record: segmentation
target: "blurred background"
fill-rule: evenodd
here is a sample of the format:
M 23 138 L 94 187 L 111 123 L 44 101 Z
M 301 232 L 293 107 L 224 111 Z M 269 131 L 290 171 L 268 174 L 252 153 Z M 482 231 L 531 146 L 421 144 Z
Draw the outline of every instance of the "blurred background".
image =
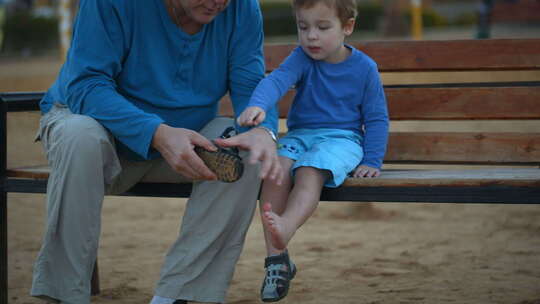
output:
M 307 223 L 296 247 L 303 255 L 299 265 L 317 265 L 300 281 L 299 298 L 312 303 L 315 298 L 336 297 L 338 303 L 351 303 L 357 299 L 372 299 L 371 303 L 394 303 L 398 296 L 402 303 L 491 303 L 540 304 L 538 277 L 532 269 L 538 269 L 538 246 L 540 206 L 425 204 L 368 204 L 341 204 L 321 204 L 313 221 Z M 354 34 L 348 41 L 477 39 L 500 38 L 540 38 L 540 0 L 357 0 L 359 13 Z M 176 235 L 178 219 L 185 207 L 175 199 L 153 198 L 151 203 L 144 197 L 108 197 L 104 205 L 100 260 L 103 293 L 95 303 L 139 303 L 151 297 L 151 287 L 156 281 L 163 254 Z M 69 44 L 72 22 L 76 15 L 78 0 L 0 0 L 0 92 L 27 91 L 44 91 L 54 82 Z M 39 303 L 28 295 L 31 282 L 31 267 L 41 243 L 46 213 L 43 194 L 9 193 L 8 241 L 9 302 L 15 304 Z M 8 115 L 8 168 L 46 164 L 40 144 L 33 141 L 39 122 L 40 112 L 19 112 Z M 540 71 L 519 72 L 381 73 L 383 83 L 390 84 L 459 82 L 540 81 Z M 421 121 L 391 121 L 391 132 L 439 131 L 518 132 L 540 129 L 540 121 Z M 238 267 L 238 276 L 233 283 L 231 303 L 254 303 L 260 286 L 262 247 L 260 222 L 250 228 L 248 245 Z M 289 0 L 260 0 L 264 18 L 265 43 L 295 43 L 296 29 Z M 333 283 L 321 289 L 317 282 L 308 277 L 324 278 Z M 330 251 L 322 242 L 336 247 Z M 293 293 L 290 304 L 298 302 Z
M 540 0 L 357 0 L 359 13 L 354 33 L 348 41 L 399 40 L 423 40 L 513 38 L 540 38 Z M 71 26 L 76 16 L 79 0 L 0 0 L 0 92 L 29 91 L 45 91 L 53 83 L 64 60 L 70 42 Z M 385 85 L 396 84 L 459 82 L 540 81 L 540 73 L 536 71 L 516 72 L 463 72 L 441 73 L 437 72 L 409 73 L 380 73 Z M 10 141 L 21 141 L 18 145 L 8 145 L 9 166 L 21 164 L 29 165 L 45 163 L 39 145 L 31 144 L 39 118 L 39 112 L 29 113 L 14 113 L 8 116 L 8 129 L 12 132 L 16 130 L 29 130 L 16 136 L 8 136 Z M 296 27 L 289 0 L 260 0 L 264 18 L 265 43 L 296 43 Z M 442 123 L 437 121 L 432 123 L 434 128 L 443 128 L 461 131 L 465 128 L 472 128 L 476 130 L 502 130 L 507 131 L 539 128 L 538 122 L 517 121 L 507 122 L 473 122 L 466 124 L 450 121 Z M 392 130 L 413 131 L 420 127 L 414 122 L 396 121 L 391 124 Z
M 459 39 L 540 37 L 540 0 L 358 0 L 359 17 L 353 39 L 379 40 L 384 39 Z M 0 57 L 25 57 L 56 54 L 61 57 L 68 45 L 72 22 L 76 15 L 78 0 L 0 0 Z M 288 42 L 295 41 L 296 29 L 289 0 L 260 0 L 264 18 L 264 30 L 268 42 Z

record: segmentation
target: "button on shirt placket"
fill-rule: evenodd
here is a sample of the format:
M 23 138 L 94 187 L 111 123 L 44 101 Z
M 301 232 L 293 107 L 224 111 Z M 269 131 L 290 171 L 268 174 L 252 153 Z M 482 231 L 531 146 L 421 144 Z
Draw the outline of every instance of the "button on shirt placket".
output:
M 178 68 L 176 75 L 176 81 L 177 85 L 181 87 L 185 87 L 189 86 L 189 78 L 188 76 L 190 68 L 189 60 L 186 59 L 191 56 L 191 50 L 189 45 L 189 41 L 184 41 L 184 44 L 180 52 Z

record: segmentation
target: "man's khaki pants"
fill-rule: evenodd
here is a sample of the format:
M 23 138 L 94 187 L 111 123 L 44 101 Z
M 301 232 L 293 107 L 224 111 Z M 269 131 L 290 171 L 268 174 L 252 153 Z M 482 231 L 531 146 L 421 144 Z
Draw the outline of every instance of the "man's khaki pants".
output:
M 51 170 L 47 191 L 47 224 L 42 246 L 34 266 L 33 284 L 31 295 L 72 304 L 90 304 L 90 280 L 97 254 L 101 223 L 101 212 L 104 195 L 122 193 L 139 181 L 170 182 L 186 182 L 186 178 L 174 172 L 163 159 L 139 162 L 124 160 L 117 155 L 112 137 L 98 122 L 87 116 L 72 114 L 67 107 L 57 105 L 41 118 L 39 134 L 46 153 Z M 244 176 L 238 181 L 231 184 L 213 181 L 194 182 L 192 195 L 187 204 L 178 238 L 169 250 L 162 268 L 155 294 L 163 297 L 201 302 L 223 303 L 237 261 L 241 252 L 247 231 L 254 213 L 259 187 L 258 166 L 245 164 Z M 220 117 L 210 122 L 200 133 L 210 139 L 218 137 L 225 128 L 233 124 L 233 119 Z

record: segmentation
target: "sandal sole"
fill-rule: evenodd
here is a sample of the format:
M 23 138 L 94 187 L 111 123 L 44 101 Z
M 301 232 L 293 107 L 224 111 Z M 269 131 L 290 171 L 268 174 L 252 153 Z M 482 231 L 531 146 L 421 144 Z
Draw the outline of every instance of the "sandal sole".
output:
M 209 151 L 204 149 L 200 147 L 195 147 L 195 151 L 198 155 L 204 162 L 209 169 L 215 173 L 218 179 L 223 182 L 231 183 L 236 181 L 240 179 L 243 173 L 244 167 L 242 160 L 238 155 L 232 153 L 225 150 L 221 149 L 217 151 Z

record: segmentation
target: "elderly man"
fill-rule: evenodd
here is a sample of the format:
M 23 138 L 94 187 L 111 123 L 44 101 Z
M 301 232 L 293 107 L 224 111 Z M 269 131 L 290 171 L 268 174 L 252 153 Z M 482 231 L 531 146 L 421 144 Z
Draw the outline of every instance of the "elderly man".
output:
M 39 133 L 51 170 L 47 193 L 48 220 L 42 247 L 34 267 L 32 295 L 58 303 L 90 304 L 90 279 L 97 253 L 101 219 L 101 208 L 104 194 L 124 192 L 140 180 L 167 182 L 194 180 L 193 191 L 183 218 L 180 235 L 167 254 L 152 303 L 223 302 L 255 208 L 261 178 L 279 181 L 284 177 L 277 158 L 273 133 L 277 122 L 276 110 L 260 127 L 239 130 L 240 134 L 227 139 L 217 139 L 224 129 L 234 125 L 234 119 L 216 117 L 219 100 L 227 93 L 231 96 L 236 114 L 242 112 L 253 90 L 264 74 L 262 21 L 258 0 L 82 0 L 74 29 L 72 44 L 58 78 L 41 102 L 42 116 Z M 195 151 L 196 146 L 212 152 L 218 149 L 213 143 L 225 147 L 239 147 L 245 162 L 244 177 L 233 183 L 221 183 Z

